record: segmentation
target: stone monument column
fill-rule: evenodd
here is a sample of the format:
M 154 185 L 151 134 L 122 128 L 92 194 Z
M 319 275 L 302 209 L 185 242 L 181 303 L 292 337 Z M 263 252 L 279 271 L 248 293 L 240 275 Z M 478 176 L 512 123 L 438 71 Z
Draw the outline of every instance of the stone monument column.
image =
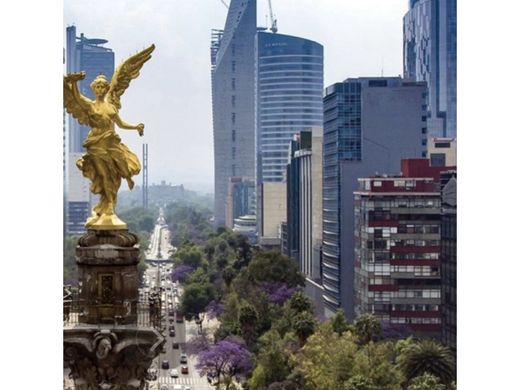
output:
M 139 249 L 137 245 L 137 236 L 125 230 L 118 230 L 90 230 L 79 239 L 76 250 L 79 279 L 79 292 L 69 312 L 64 331 L 64 359 L 77 390 L 112 389 L 116 390 L 137 389 L 144 390 L 149 369 L 154 358 L 158 356 L 165 340 L 157 327 L 160 323 L 159 314 L 145 302 L 138 302 L 138 273 Z

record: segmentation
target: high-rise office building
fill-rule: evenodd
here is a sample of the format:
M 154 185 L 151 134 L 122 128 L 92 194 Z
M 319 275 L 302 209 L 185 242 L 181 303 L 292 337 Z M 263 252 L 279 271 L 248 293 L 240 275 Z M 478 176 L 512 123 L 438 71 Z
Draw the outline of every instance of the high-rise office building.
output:
M 392 327 L 413 333 L 419 336 L 440 337 L 441 326 L 440 243 L 441 197 L 433 178 L 427 176 L 413 177 L 402 175 L 388 177 L 387 175 L 358 179 L 359 187 L 354 193 L 355 211 L 355 314 L 372 313 L 379 319 L 384 327 Z
M 85 221 L 90 215 L 91 194 L 88 190 L 88 180 L 83 177 L 75 165 L 75 161 L 79 158 L 84 151 L 83 144 L 90 130 L 88 126 L 82 125 L 68 113 L 67 116 L 67 137 L 66 153 L 67 159 L 65 177 L 65 224 L 66 234 L 81 234 L 85 231 L 84 226 Z M 79 90 L 85 96 L 91 99 L 96 98 L 90 88 L 90 84 L 97 75 L 103 74 L 110 80 L 114 71 L 114 54 L 112 50 L 102 46 L 109 41 L 102 39 L 87 39 L 84 34 L 77 35 L 75 26 L 69 26 L 66 30 L 66 46 L 65 57 L 66 73 L 72 73 L 86 71 L 86 77 L 78 83 Z
M 338 308 L 342 308 L 348 318 L 354 318 L 354 221 L 353 192 L 357 187 L 357 178 L 370 176 L 377 172 L 398 172 L 401 158 L 426 157 L 426 110 L 424 105 L 426 96 L 426 83 L 407 81 L 397 77 L 349 79 L 332 85 L 326 89 L 324 100 L 323 155 L 323 230 L 322 270 L 323 296 L 326 316 L 331 316 Z
M 457 296 L 456 292 L 457 286 L 457 185 L 456 176 L 452 172 L 451 176 L 443 187 L 442 192 L 441 238 L 441 276 L 442 316 L 442 333 L 441 331 L 442 342 L 456 352 L 457 338 Z
M 291 142 L 289 160 L 287 166 L 287 248 L 285 254 L 297 260 L 301 271 L 306 278 L 316 280 L 320 278 L 320 268 L 319 257 L 314 257 L 313 248 L 317 242 L 321 242 L 321 211 L 322 207 L 321 196 L 321 173 L 322 157 L 321 153 L 322 137 L 322 129 L 315 126 L 311 131 L 303 131 L 297 134 Z
M 258 31 L 256 42 L 255 94 L 256 122 L 256 175 L 259 188 L 263 183 L 282 182 L 285 174 L 289 145 L 293 135 L 307 128 L 322 126 L 323 114 L 322 106 L 323 82 L 323 46 L 308 39 L 263 31 Z M 283 220 L 277 221 L 264 221 L 263 216 L 268 215 L 262 211 L 265 201 L 262 197 L 263 191 L 257 191 L 257 200 L 259 237 L 265 234 L 264 225 L 280 224 Z
M 403 35 L 404 40 L 403 51 L 404 77 L 419 81 L 426 81 L 428 85 L 428 97 L 427 101 L 428 111 L 428 136 L 433 137 L 456 137 L 457 104 L 457 89 L 456 85 L 457 73 L 457 38 L 457 11 L 456 0 L 410 0 L 409 9 L 403 20 Z
M 215 226 L 226 225 L 225 211 L 229 177 L 254 177 L 254 79 L 254 45 L 256 30 L 256 0 L 231 0 L 228 12 L 224 30 L 212 30 L 211 54 L 212 99 L 213 121 L 215 197 Z

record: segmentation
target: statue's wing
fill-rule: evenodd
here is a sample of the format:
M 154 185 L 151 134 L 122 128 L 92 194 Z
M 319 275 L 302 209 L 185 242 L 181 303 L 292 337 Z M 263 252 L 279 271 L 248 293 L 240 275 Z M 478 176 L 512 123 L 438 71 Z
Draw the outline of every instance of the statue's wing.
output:
M 132 56 L 119 65 L 113 75 L 108 96 L 109 101 L 119 109 L 121 108 L 120 99 L 121 96 L 128 87 L 131 80 L 136 78 L 139 76 L 139 72 L 145 62 L 151 58 L 151 54 L 155 48 L 154 43 L 151 46 Z
M 92 103 L 89 99 L 81 95 L 79 98 L 83 100 L 82 102 L 78 101 L 72 90 L 71 84 L 64 79 L 64 106 L 67 112 L 71 114 L 75 118 L 82 124 L 85 125 L 89 125 L 88 116 L 88 111 L 84 108 L 86 104 Z

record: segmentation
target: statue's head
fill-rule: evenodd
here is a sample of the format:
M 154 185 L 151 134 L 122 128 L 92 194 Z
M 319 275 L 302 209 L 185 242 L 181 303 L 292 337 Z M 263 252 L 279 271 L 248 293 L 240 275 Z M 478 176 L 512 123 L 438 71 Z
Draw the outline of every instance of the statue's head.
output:
M 92 90 L 96 95 L 96 96 L 100 95 L 104 95 L 108 92 L 110 85 L 110 84 L 105 75 L 101 74 L 100 74 L 91 82 L 90 86 Z

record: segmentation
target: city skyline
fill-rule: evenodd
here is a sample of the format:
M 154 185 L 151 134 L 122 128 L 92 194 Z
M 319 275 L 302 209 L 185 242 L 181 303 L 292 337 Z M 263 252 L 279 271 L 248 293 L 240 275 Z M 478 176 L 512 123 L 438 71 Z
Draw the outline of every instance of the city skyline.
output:
M 63 35 L 67 27 L 73 24 L 89 38 L 103 38 L 109 41 L 106 46 L 114 49 L 116 66 L 126 56 L 151 43 L 157 46 L 153 64 L 132 85 L 132 90 L 123 97 L 125 104 L 121 114 L 130 120 L 145 123 L 145 136 L 137 140 L 122 131 L 122 139 L 132 150 L 142 150 L 141 143 L 149 143 L 149 183 L 157 183 L 163 180 L 205 193 L 213 192 L 213 159 L 210 64 L 209 50 L 211 29 L 224 29 L 227 10 L 221 2 L 206 0 L 204 6 L 187 2 L 176 4 L 166 2 L 144 3 L 115 1 L 108 4 L 97 2 L 64 2 Z M 324 44 L 324 85 L 350 77 L 402 74 L 402 20 L 408 5 L 406 0 L 373 0 L 346 4 L 330 0 L 318 3 L 308 1 L 273 1 L 273 10 L 277 20 L 279 33 L 304 37 Z M 269 26 L 267 1 L 258 1 L 257 25 Z M 139 34 L 134 34 L 138 25 Z M 135 179 L 140 182 L 140 176 Z

